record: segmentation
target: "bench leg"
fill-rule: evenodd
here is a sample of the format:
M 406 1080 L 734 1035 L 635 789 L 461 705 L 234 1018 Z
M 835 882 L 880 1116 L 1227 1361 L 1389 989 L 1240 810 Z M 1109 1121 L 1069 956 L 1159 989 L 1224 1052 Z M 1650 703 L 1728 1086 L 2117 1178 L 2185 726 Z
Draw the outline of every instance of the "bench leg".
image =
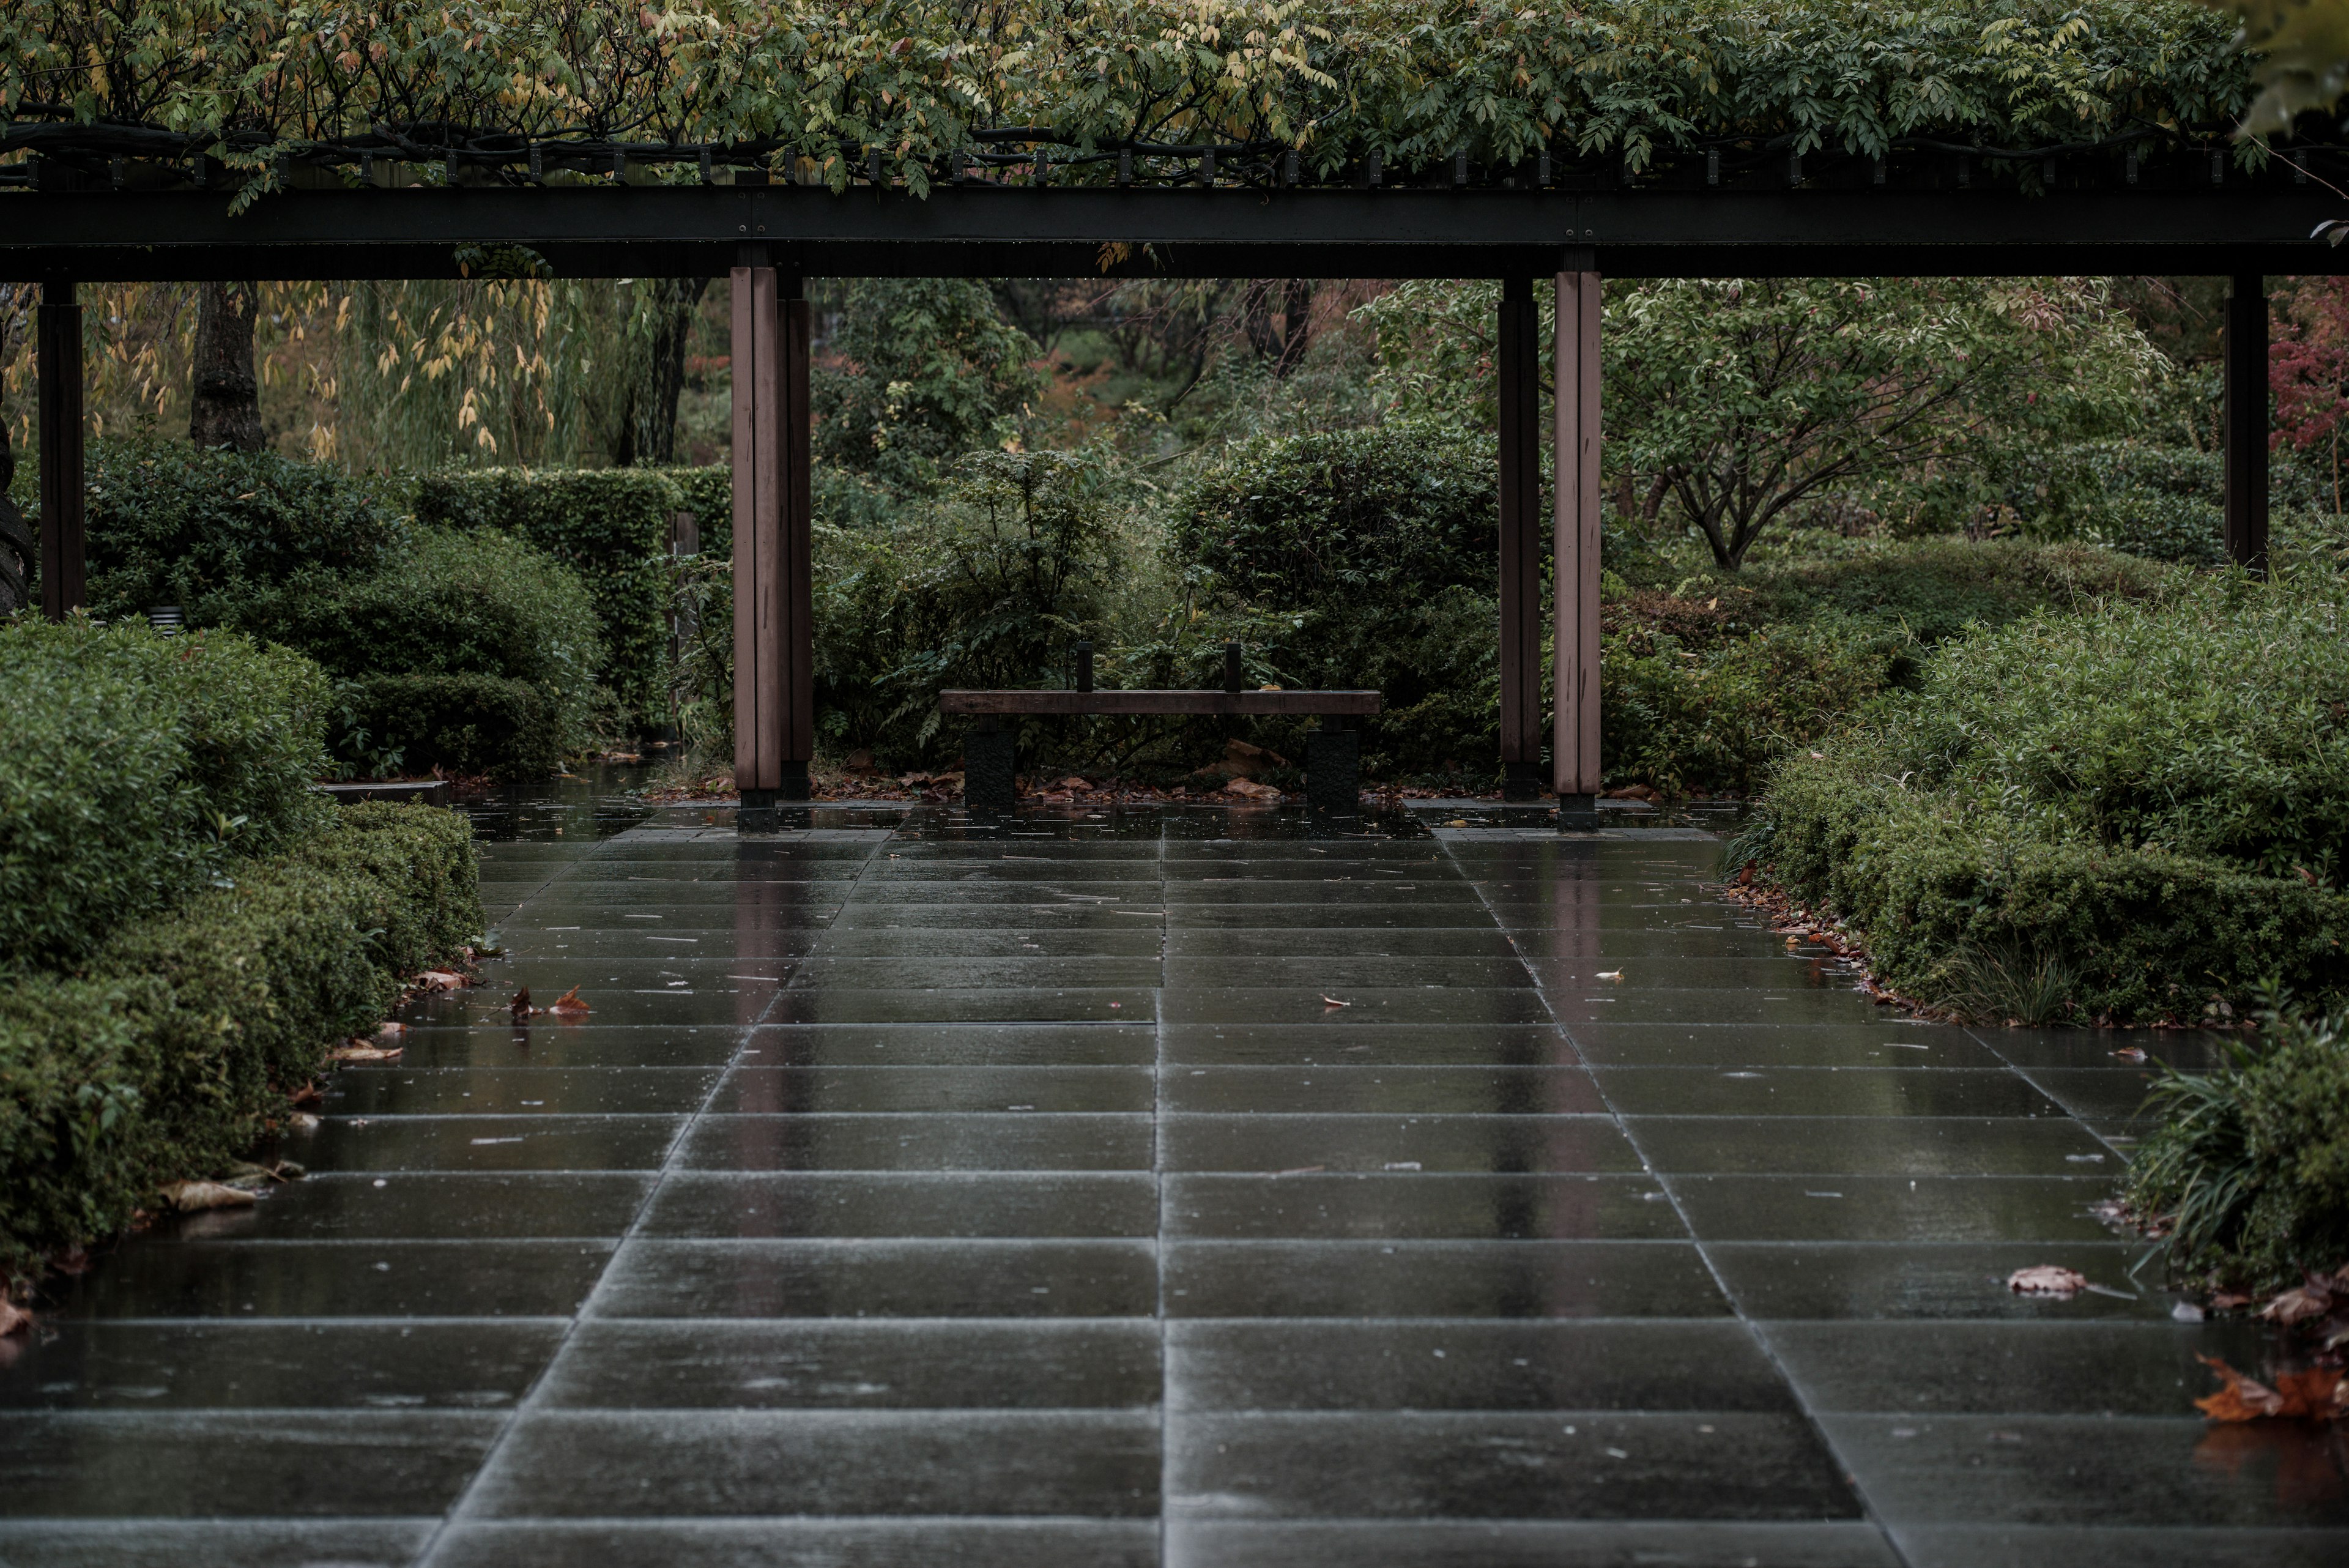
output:
M 1567 794 L 1559 795 L 1556 824 L 1559 831 L 1595 831 L 1600 826 L 1596 795 Z
M 1306 794 L 1310 809 L 1354 815 L 1360 811 L 1359 792 L 1360 732 L 1354 730 L 1325 726 L 1311 732 L 1307 738 Z
M 1014 808 L 1017 794 L 1015 733 L 993 720 L 986 720 L 966 738 L 964 748 L 965 778 L 964 795 L 966 805 L 972 811 L 1006 812 Z

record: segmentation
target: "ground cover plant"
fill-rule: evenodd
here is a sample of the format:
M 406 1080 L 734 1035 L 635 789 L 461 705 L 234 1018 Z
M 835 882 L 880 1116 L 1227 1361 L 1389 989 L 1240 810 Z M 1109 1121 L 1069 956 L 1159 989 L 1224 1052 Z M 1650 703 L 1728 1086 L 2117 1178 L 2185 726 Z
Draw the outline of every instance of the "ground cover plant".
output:
M 323 759 L 330 682 L 300 657 L 219 630 L 165 639 L 135 623 L 108 629 L 81 620 L 0 624 L 0 1280 L 36 1272 L 40 1258 L 119 1231 L 165 1180 L 213 1174 L 249 1147 L 336 1041 L 378 1022 L 403 978 L 452 954 L 481 928 L 469 824 L 445 810 L 378 805 L 336 809 L 308 787 Z
M 2349 985 L 2349 896 L 2342 892 L 2349 763 L 2338 716 L 2349 708 L 2349 667 L 2338 641 L 2344 592 L 2330 568 L 2304 565 L 2263 584 L 2241 576 L 2193 578 L 2166 598 L 2109 599 L 2068 615 L 2039 614 L 1944 645 L 1914 691 L 1889 697 L 1852 731 L 1791 757 L 1773 779 L 1761 821 L 1733 858 L 1760 864 L 1798 901 L 1841 919 L 1863 939 L 1879 976 L 1899 991 L 1992 1020 L 2147 1022 L 2233 1017 L 2271 978 L 2321 1002 Z
M 2349 1263 L 2349 1011 L 2296 1006 L 2278 996 L 2258 1011 L 2258 1033 L 2230 1044 L 2224 1062 L 2207 1074 L 2164 1069 L 2147 1102 L 2160 1123 L 2131 1155 L 2127 1195 L 2133 1210 L 2154 1224 L 2175 1271 L 2207 1285 L 2261 1293 L 2299 1285 L 2307 1274 L 2328 1274 Z

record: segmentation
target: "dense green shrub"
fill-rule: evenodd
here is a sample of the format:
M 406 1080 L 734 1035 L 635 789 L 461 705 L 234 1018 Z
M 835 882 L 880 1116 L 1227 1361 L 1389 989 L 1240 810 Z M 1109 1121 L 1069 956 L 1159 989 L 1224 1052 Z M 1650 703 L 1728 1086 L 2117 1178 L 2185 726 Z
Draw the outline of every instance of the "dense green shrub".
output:
M 20 620 L 0 625 L 0 969 L 78 962 L 114 929 L 213 881 L 236 852 L 271 851 L 311 830 L 325 809 L 308 784 L 323 770 L 328 685 L 316 667 L 293 654 L 221 631 L 161 638 L 139 622 L 108 629 L 78 618 L 61 624 Z
M 2271 974 L 2302 993 L 2331 997 L 2349 982 L 2349 897 L 2342 893 L 2349 826 L 2349 649 L 2341 643 L 2342 587 L 2330 577 L 2292 573 L 2271 585 L 2208 579 L 2168 604 L 2116 601 L 2066 617 L 2041 614 L 1944 646 L 1914 692 L 1888 700 L 1870 724 L 1789 762 L 1773 780 L 1763 833 L 1749 846 L 1802 901 L 1829 909 L 1865 935 L 1872 959 L 1893 985 L 1929 998 L 1960 998 L 1986 961 L 2015 954 L 2023 971 L 2065 976 L 2069 1014 L 2127 1022 L 2198 1017 L 2207 1002 L 2241 1006 L 2254 982 Z
M 923 494 L 949 478 L 953 466 L 966 452 L 1000 446 L 1024 406 L 1043 386 L 1043 378 L 1032 365 L 1041 352 L 1022 330 L 1002 319 L 987 285 L 966 278 L 868 278 L 851 283 L 824 357 L 812 372 L 813 449 L 819 472 L 827 467 L 862 476 L 897 495 Z
M 512 780 L 543 776 L 557 769 L 565 752 L 586 743 L 601 649 L 595 614 L 578 577 L 528 544 L 494 531 L 467 532 L 428 526 L 412 530 L 409 548 L 381 571 L 279 607 L 274 625 L 254 627 L 309 655 L 344 683 L 337 692 L 336 751 L 353 763 L 400 753 L 398 766 L 412 771 L 437 766 L 460 774 L 492 773 Z
M 419 521 L 463 529 L 497 529 L 534 545 L 576 573 L 585 584 L 602 633 L 604 655 L 596 675 L 613 692 L 628 722 L 645 726 L 667 722 L 666 680 L 669 632 L 665 610 L 671 589 L 671 516 L 689 504 L 673 470 L 630 468 L 597 470 L 494 469 L 437 474 L 419 481 L 415 496 Z
M 212 1173 L 249 1148 L 286 1094 L 316 1072 L 329 1044 L 381 1019 L 403 976 L 449 956 L 481 926 L 469 822 L 439 808 L 377 805 L 343 808 L 323 830 L 269 857 L 232 863 L 233 874 L 173 909 L 124 924 L 73 974 L 37 973 L 0 983 L 0 1277 L 31 1272 L 44 1253 L 88 1242 L 119 1230 L 163 1180 Z
M 2210 1283 L 2267 1289 L 2299 1283 L 2304 1270 L 2330 1272 L 2349 1259 L 2349 1013 L 2265 1009 L 2259 1041 L 2231 1044 L 2228 1061 L 2210 1074 L 2164 1071 L 2148 1102 L 2161 1122 L 2131 1155 L 2127 1195 L 2140 1214 L 2168 1220 L 2170 1261 L 2182 1272 L 2203 1275 Z
M 221 623 L 258 597 L 299 597 L 378 569 L 396 556 L 402 544 L 399 523 L 371 493 L 336 469 L 266 453 L 247 454 L 158 440 L 100 441 L 90 447 L 86 524 L 89 608 L 102 619 L 144 615 L 150 607 L 176 604 L 196 626 Z

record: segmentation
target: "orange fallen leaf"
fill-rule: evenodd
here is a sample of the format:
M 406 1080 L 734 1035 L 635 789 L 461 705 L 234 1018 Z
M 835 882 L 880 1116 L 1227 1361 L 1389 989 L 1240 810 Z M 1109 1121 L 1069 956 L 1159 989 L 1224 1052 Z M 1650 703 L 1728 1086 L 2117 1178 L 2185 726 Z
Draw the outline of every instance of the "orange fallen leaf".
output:
M 2197 1359 L 2211 1368 L 2224 1381 L 2221 1389 L 2194 1403 L 2210 1419 L 2226 1423 L 2271 1418 L 2335 1419 L 2349 1412 L 2349 1376 L 2334 1369 L 2316 1368 L 2279 1375 L 2273 1387 L 2240 1374 L 2220 1359 L 2198 1354 Z
M 582 1015 L 592 1012 L 591 1006 L 578 996 L 578 988 L 576 984 L 548 1006 L 546 1012 L 556 1015 Z
M 2085 1276 L 2070 1269 L 2055 1265 L 2036 1265 L 2015 1271 L 2008 1279 L 2008 1288 L 2014 1293 L 2029 1295 L 2071 1296 L 2085 1289 L 2088 1282 Z
M 1351 1002 L 1341 1001 L 1323 994 L 1320 999 L 1329 1008 L 1340 1008 L 1352 1006 Z

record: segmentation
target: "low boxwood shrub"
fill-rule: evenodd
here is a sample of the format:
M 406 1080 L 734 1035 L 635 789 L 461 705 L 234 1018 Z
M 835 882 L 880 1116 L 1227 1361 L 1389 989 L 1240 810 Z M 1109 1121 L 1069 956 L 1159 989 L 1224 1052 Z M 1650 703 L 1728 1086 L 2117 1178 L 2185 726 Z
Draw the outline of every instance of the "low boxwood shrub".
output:
M 398 756 L 398 767 L 412 773 L 435 766 L 460 774 L 491 773 L 510 780 L 543 776 L 558 768 L 564 752 L 587 743 L 601 650 L 595 613 L 579 578 L 531 545 L 495 532 L 469 532 L 429 526 L 414 529 L 409 548 L 386 568 L 295 603 L 281 603 L 266 633 L 310 655 L 342 682 L 336 692 L 336 753 L 353 763 Z
M 2265 1290 L 2301 1283 L 2303 1270 L 2330 1272 L 2349 1260 L 2349 1013 L 2281 1005 L 2262 1010 L 2259 1037 L 2230 1044 L 2226 1063 L 2209 1074 L 2164 1069 L 2147 1102 L 2160 1122 L 2131 1155 L 2127 1197 L 2141 1216 L 2168 1221 L 2168 1257 L 2178 1271 L 2212 1284 Z
M 402 548 L 401 528 L 395 515 L 367 488 L 335 468 L 264 452 L 248 454 L 153 439 L 94 441 L 89 451 L 86 525 L 89 609 L 103 620 L 144 616 L 152 606 L 179 606 L 193 625 L 219 624 L 254 598 L 315 592 L 386 566 Z
M 460 529 L 495 529 L 531 544 L 579 575 L 593 607 L 604 639 L 596 677 L 611 690 L 627 721 L 641 726 L 667 723 L 668 600 L 672 590 L 671 516 L 688 508 L 688 494 L 670 471 L 645 468 L 597 470 L 487 469 L 431 475 L 418 482 L 415 499 L 418 521 Z
M 108 628 L 78 618 L 61 624 L 19 619 L 0 625 L 0 971 L 79 962 L 112 930 L 213 881 L 236 855 L 275 850 L 315 828 L 327 809 L 309 785 L 327 764 L 321 741 L 329 699 L 328 682 L 315 666 L 293 653 L 217 630 L 164 639 L 140 622 Z
M 308 1081 L 332 1043 L 379 1022 L 404 976 L 448 956 L 482 928 L 470 823 L 440 808 L 373 804 L 339 809 L 321 830 L 271 857 L 232 862 L 222 879 L 172 909 L 126 923 L 71 972 L 37 972 L 0 982 L 0 1274 L 31 1273 L 43 1255 L 119 1231 L 163 1180 L 212 1173 L 250 1147 L 292 1089 Z
M 2349 649 L 2341 639 L 2344 589 L 2330 575 L 2288 572 L 2264 587 L 2238 576 L 2185 587 L 2172 604 L 2117 601 L 2067 616 L 2041 614 L 1943 646 L 1915 691 L 1890 697 L 1855 732 L 1794 755 L 1772 780 L 1763 824 L 1738 854 L 1765 863 L 1796 898 L 1838 916 L 1864 935 L 1873 961 L 1895 987 L 1982 1015 L 2144 1022 L 2200 1018 L 2205 1008 L 2240 1008 L 2267 976 L 2323 1000 L 2349 986 L 2349 897 L 2341 890 L 2349 867 Z

